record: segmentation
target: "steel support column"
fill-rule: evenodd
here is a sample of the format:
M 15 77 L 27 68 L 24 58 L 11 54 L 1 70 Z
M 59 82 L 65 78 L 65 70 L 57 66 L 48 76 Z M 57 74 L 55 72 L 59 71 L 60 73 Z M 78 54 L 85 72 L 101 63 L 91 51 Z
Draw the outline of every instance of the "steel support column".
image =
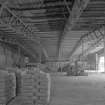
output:
M 98 71 L 98 67 L 99 59 L 97 52 L 96 54 L 96 71 Z
M 105 71 L 105 27 L 104 30 L 104 37 L 103 35 L 104 42 L 103 40 L 104 44 L 104 73 Z

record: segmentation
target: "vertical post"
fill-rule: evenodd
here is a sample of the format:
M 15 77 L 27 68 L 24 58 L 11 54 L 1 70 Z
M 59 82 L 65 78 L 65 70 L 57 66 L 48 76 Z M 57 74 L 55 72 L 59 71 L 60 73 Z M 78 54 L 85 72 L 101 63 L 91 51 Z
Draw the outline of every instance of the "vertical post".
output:
M 96 71 L 98 71 L 98 63 L 99 57 L 98 59 L 98 54 L 96 52 Z
M 82 38 L 82 65 L 81 65 L 83 69 L 84 65 L 83 63 L 84 51 L 84 40 Z
M 79 71 L 78 66 L 78 61 L 76 59 L 75 63 L 75 67 L 74 74 L 76 77 L 78 74 L 78 69 Z
M 8 54 L 7 56 L 6 46 L 4 45 L 2 45 L 4 54 L 5 56 L 5 66 L 7 66 L 7 58 Z
M 105 29 L 104 31 L 103 41 L 104 45 L 104 73 L 105 71 Z
M 40 47 L 40 51 L 39 60 L 40 65 L 42 61 L 42 52 Z
M 21 49 L 19 45 L 18 48 L 18 58 L 17 62 L 18 60 L 18 64 L 20 67 L 21 57 Z
M 61 67 L 61 74 L 62 72 L 62 65 Z
M 82 57 L 83 55 L 84 45 L 83 44 L 84 42 L 82 38 Z
M 39 60 L 38 63 L 39 61 L 38 68 L 40 68 L 42 60 L 42 53 L 41 46 L 41 42 L 38 43 L 40 43 L 39 46 L 40 47 L 39 52 Z M 40 37 L 38 38 L 40 39 Z M 42 40 L 40 40 L 40 41 L 41 41 Z M 40 72 L 40 69 L 39 70 Z
M 1 16 L 3 11 L 4 5 L 1 5 L 0 12 L 0 18 Z

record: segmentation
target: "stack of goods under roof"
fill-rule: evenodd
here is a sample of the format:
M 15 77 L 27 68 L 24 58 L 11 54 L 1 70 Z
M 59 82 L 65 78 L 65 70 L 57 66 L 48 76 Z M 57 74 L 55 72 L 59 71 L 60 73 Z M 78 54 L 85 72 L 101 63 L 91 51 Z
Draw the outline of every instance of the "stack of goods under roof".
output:
M 15 74 L 6 72 L 7 71 L 0 71 L 0 104 L 3 105 L 7 105 L 5 104 L 9 103 L 10 99 L 11 101 L 13 97 L 14 98 L 16 96 L 15 92 L 16 93 L 15 89 L 16 91 L 16 81 Z
M 47 105 L 49 103 L 50 99 L 50 75 L 43 72 L 40 72 L 38 68 L 38 71 L 37 68 L 33 70 L 25 69 L 24 71 L 17 69 L 18 70 L 14 69 L 15 70 L 11 69 L 10 71 L 10 69 L 4 72 L 0 73 L 0 104 L 7 105 L 7 104 L 10 105 Z

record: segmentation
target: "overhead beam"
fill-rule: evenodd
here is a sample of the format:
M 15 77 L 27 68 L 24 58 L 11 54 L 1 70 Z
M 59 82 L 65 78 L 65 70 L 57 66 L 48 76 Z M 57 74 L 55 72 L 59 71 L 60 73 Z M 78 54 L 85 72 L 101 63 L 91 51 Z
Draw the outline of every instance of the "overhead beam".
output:
M 32 16 L 29 15 L 25 16 L 26 15 L 21 16 L 21 19 L 27 19 L 28 18 L 36 20 L 40 19 L 53 18 L 51 17 L 56 18 L 62 18 L 60 19 L 64 18 L 65 13 L 64 15 L 63 12 L 57 13 L 56 11 L 53 15 L 52 11 L 51 13 L 47 15 L 47 13 L 45 16 L 45 13 L 42 17 L 41 15 L 39 16 L 36 14 Z
M 68 59 L 64 59 L 66 60 L 47 60 L 44 62 L 70 62 L 70 60 Z
M 62 11 L 64 12 L 60 11 L 55 12 L 57 11 L 47 12 L 41 13 L 40 11 L 37 13 L 36 13 L 32 11 L 31 10 L 29 15 L 28 13 L 27 15 L 27 12 L 29 13 L 29 11 L 27 11 L 25 12 L 24 10 L 24 13 L 20 16 L 22 17 L 26 17 L 27 16 L 36 18 L 35 19 L 40 17 L 41 18 L 45 17 L 49 17 L 57 15 L 57 16 L 60 15 L 60 16 L 68 14 L 68 11 Z M 18 12 L 16 10 L 15 12 L 18 14 Z
M 81 31 L 85 30 L 86 31 L 90 31 L 94 29 L 94 27 L 98 27 L 100 25 L 105 25 L 104 21 L 100 23 L 95 22 L 97 23 L 85 24 L 80 24 L 82 23 L 79 24 L 78 22 L 78 26 L 74 26 L 76 27 L 71 30 L 76 31 L 82 30 Z
M 65 21 L 65 18 L 52 18 L 44 19 L 46 18 L 33 20 L 29 18 L 26 18 L 28 19 L 23 18 L 24 22 L 27 23 L 32 23 L 32 24 L 36 23 L 37 24 L 38 23 L 47 22 L 60 21 Z
M 100 17 L 80 17 L 80 21 L 84 21 L 93 20 L 104 20 L 105 19 L 104 15 L 102 18 L 102 16 Z
M 13 6 L 9 7 L 12 9 L 10 10 L 15 10 L 19 11 L 22 10 L 20 11 L 25 10 L 32 10 L 41 9 L 41 8 L 45 9 L 49 7 L 51 8 L 52 7 L 60 6 L 64 6 L 65 5 L 64 1 L 62 2 L 58 2 L 60 1 L 51 3 L 42 4 L 44 5 L 38 4 L 36 6 L 36 2 L 34 3 L 29 3 L 19 4 L 20 6 L 20 8 L 17 8 Z M 72 3 L 70 2 L 66 2 L 69 4 L 67 5 L 72 5 Z

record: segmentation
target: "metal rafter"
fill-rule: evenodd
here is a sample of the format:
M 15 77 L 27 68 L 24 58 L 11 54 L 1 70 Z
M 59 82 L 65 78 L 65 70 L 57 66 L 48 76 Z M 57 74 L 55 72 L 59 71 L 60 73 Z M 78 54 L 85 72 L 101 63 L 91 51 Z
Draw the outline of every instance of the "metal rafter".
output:
M 16 31 L 16 33 L 23 34 L 25 37 L 32 38 L 34 33 L 33 33 L 31 28 L 27 25 L 19 18 L 8 8 L 6 6 L 2 6 L 1 9 L 1 13 L 0 18 L 1 16 L 0 21 L 0 23 L 4 25 L 7 25 L 12 29 Z M 16 27 L 18 28 L 15 28 Z
M 99 29 L 98 31 L 101 35 L 102 36 L 104 37 L 105 36 Z
M 40 47 L 44 49 L 44 53 L 45 51 L 45 50 L 41 44 L 38 38 L 36 40 L 36 37 L 34 37 L 34 32 L 33 31 L 30 27 L 30 26 L 27 25 L 19 18 L 8 8 L 7 8 L 5 4 L 1 6 L 0 16 L 1 18 L 0 19 L 0 23 L 4 26 L 9 27 L 9 30 L 10 28 L 13 32 L 14 31 L 20 35 L 24 35 L 24 37 L 26 37 L 30 39 L 32 41 L 33 41 L 37 42 L 40 46 Z M 37 31 L 37 28 L 36 29 Z
M 71 12 L 71 11 L 67 2 L 67 0 L 64 0 L 64 2 L 67 8 L 69 13 Z
M 100 31 L 99 30 L 105 26 L 102 25 L 99 29 L 99 27 L 88 33 L 82 36 L 81 37 L 77 43 L 75 47 L 75 49 L 73 49 L 70 56 L 72 57 L 74 52 L 77 51 L 75 50 L 81 46 L 81 43 L 84 38 L 85 40 L 85 38 L 90 36 L 92 39 L 92 37 L 97 35 L 96 32 L 98 31 L 101 32 L 100 34 L 98 34 L 97 38 L 96 36 L 95 39 L 95 40 L 91 42 L 93 43 L 90 43 L 87 49 L 87 50 L 84 51 L 85 54 L 86 52 L 86 51 L 90 50 L 92 48 L 102 40 L 104 35 L 101 34 L 103 33 Z
M 98 44 L 99 45 L 102 41 L 103 38 L 102 37 L 98 39 L 96 39 L 98 40 L 93 43 L 85 50 L 83 52 L 85 55 L 85 57 L 88 53 L 89 55 L 89 52 L 95 48 L 95 46 L 96 48 Z M 81 56 L 82 56 L 82 54 L 78 55 Z
M 15 8 L 14 6 L 10 5 L 7 6 L 13 11 L 15 12 L 19 12 L 16 14 L 20 14 L 23 16 L 20 16 L 23 21 L 26 22 L 28 19 L 29 21 L 27 22 L 31 23 L 30 22 L 37 19 L 41 24 L 40 20 L 41 21 L 43 21 L 43 18 L 51 18 L 49 17 L 53 18 L 51 17 L 55 18 L 59 17 L 60 18 L 64 18 L 65 21 L 64 13 L 63 15 L 62 11 L 63 13 L 64 11 L 67 18 L 69 14 L 67 10 L 66 6 L 64 2 L 64 0 L 60 1 L 59 0 L 57 1 L 47 1 L 45 0 L 42 5 L 36 3 L 38 1 L 34 1 L 30 2 L 29 0 L 29 3 L 25 2 L 27 4 L 24 4 L 24 2 L 20 4 L 18 2 L 17 5 L 19 5 Z M 72 6 L 72 1 L 67 1 L 67 2 L 70 8 L 71 4 Z M 60 23 L 58 24 L 62 24 L 62 26 L 60 30 L 61 32 L 62 28 L 63 30 L 64 24 Z M 49 6 L 48 8 L 48 4 L 51 4 L 55 7 Z M 23 11 L 25 11 L 27 15 L 25 15 L 25 13 L 22 14 Z M 40 5 L 40 8 L 35 8 L 39 5 Z M 41 8 L 45 5 L 46 8 Z M 43 27 L 39 26 L 38 26 L 39 29 Z M 49 24 L 49 26 L 52 26 L 52 24 Z M 55 29 L 58 31 L 59 31 L 59 29 Z M 62 6 L 58 6 L 60 5 L 62 4 Z M 57 4 L 57 5 L 54 4 L 58 3 Z M 28 6 L 31 5 L 33 6 Z M 44 21 L 46 21 L 45 19 Z M 49 21 L 48 23 L 50 23 Z M 54 25 L 56 25 L 55 23 Z M 51 28 L 50 29 L 51 31 Z
M 71 13 L 70 11 L 70 16 L 68 20 L 66 25 L 62 34 L 59 38 L 59 42 L 58 47 L 60 52 L 60 50 L 61 44 L 65 36 L 66 32 L 71 30 L 75 25 L 79 19 L 83 11 L 87 6 L 87 4 L 88 4 L 90 0 L 75 0 L 73 6 Z

